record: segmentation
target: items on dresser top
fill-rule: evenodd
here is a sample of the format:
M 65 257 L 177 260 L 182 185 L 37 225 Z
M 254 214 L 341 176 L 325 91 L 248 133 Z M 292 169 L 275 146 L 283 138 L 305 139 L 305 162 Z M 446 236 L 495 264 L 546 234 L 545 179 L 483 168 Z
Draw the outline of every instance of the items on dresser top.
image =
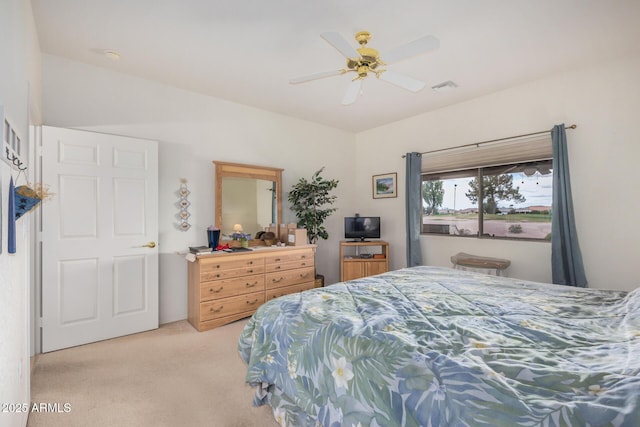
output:
M 206 254 L 213 252 L 213 249 L 207 246 L 190 246 L 189 249 L 190 253 L 197 255 L 201 255 Z

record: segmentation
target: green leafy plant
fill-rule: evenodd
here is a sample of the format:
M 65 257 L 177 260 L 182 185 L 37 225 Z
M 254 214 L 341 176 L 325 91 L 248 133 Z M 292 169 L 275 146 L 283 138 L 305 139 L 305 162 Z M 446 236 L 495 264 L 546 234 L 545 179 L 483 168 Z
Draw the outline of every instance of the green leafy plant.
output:
M 336 196 L 329 193 L 338 186 L 338 180 L 326 180 L 320 175 L 324 169 L 324 167 L 315 172 L 310 180 L 302 178 L 293 186 L 288 196 L 288 201 L 292 204 L 291 208 L 296 214 L 298 227 L 307 229 L 307 238 L 310 244 L 315 244 L 319 238 L 327 240 L 328 234 L 324 225 L 325 220 L 337 209 L 335 208 L 327 207 L 336 201 Z

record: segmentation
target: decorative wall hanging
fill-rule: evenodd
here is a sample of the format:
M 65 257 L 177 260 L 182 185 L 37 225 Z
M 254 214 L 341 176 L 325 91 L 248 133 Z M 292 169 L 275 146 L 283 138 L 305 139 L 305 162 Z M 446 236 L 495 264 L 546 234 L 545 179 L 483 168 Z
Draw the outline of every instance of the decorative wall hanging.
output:
M 179 199 L 178 205 L 180 209 L 178 216 L 180 221 L 178 225 L 179 229 L 183 231 L 187 231 L 192 226 L 188 221 L 190 214 L 188 210 L 190 203 L 188 200 L 188 196 L 190 192 L 187 187 L 187 180 L 182 177 L 180 187 L 178 191 Z
M 40 203 L 48 199 L 54 195 L 50 192 L 48 186 L 40 183 L 31 184 L 27 182 L 27 184 L 21 185 L 15 187 L 15 218 L 16 220 L 32 210 L 34 208 Z M 27 176 L 24 171 L 20 171 L 14 183 L 17 185 L 21 175 Z
M 18 155 L 17 155 L 11 150 L 9 146 L 5 144 L 4 147 L 5 154 L 4 155 L 3 160 L 13 168 L 21 172 L 26 171 L 27 167 Z
M 36 206 L 42 201 L 42 195 L 37 192 L 37 191 L 26 185 L 21 185 L 15 189 L 15 218 L 16 220 L 28 212 Z
M 2 137 L 2 160 L 8 164 L 12 169 L 20 173 L 27 171 L 27 166 L 22 156 L 24 150 L 23 149 L 22 139 L 19 133 L 12 124 L 10 120 L 5 116 L 4 108 L 0 104 L 0 134 Z
M 393 198 L 397 197 L 397 173 L 387 173 L 389 174 L 378 175 L 374 175 L 372 179 L 372 190 L 374 199 L 383 198 Z

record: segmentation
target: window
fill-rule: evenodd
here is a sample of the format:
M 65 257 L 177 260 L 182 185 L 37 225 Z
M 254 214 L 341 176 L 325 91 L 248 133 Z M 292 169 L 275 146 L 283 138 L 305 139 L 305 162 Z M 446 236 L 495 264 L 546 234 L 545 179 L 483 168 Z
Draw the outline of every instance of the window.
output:
M 475 151 L 455 154 L 446 153 L 446 159 L 441 155 L 423 160 L 422 191 L 423 206 L 422 219 L 422 233 L 474 237 L 550 240 L 552 203 L 551 144 L 547 137 L 546 141 L 537 141 L 525 145 L 530 152 L 533 146 L 545 148 L 536 153 L 521 156 L 510 153 L 516 146 L 485 149 L 480 157 Z M 518 160 L 505 163 L 510 158 Z M 525 161 L 521 160 L 528 157 L 533 159 Z M 449 167 L 447 171 L 436 171 Z M 472 168 L 468 163 L 475 163 Z

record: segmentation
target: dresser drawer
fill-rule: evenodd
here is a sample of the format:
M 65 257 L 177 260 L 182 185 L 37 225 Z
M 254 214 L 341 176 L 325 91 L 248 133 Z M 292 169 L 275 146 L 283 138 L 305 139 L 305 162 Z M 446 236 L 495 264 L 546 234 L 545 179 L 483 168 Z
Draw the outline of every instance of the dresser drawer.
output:
M 296 269 L 308 267 L 313 267 L 314 265 L 313 259 L 301 259 L 299 260 L 295 260 L 281 263 L 277 264 L 268 264 L 266 266 L 266 273 L 283 271 Z
M 264 292 L 255 292 L 253 293 L 221 299 L 200 303 L 200 320 L 203 321 L 220 318 L 227 316 L 245 312 L 251 312 L 256 310 L 260 305 L 264 303 Z
M 291 251 L 284 252 L 280 254 L 270 254 L 265 257 L 266 269 L 267 272 L 286 270 L 296 268 L 314 266 L 314 256 L 313 249 L 309 248 L 309 249 Z
M 305 282 L 314 281 L 314 267 L 313 267 L 299 268 L 301 269 L 281 271 L 268 273 L 266 275 L 266 290 L 293 285 Z
M 209 281 L 213 281 L 217 280 L 235 278 L 249 275 L 260 274 L 264 273 L 265 269 L 263 265 L 261 266 L 257 266 L 234 269 L 227 269 L 213 272 L 205 273 L 201 273 L 200 277 L 202 282 Z
M 259 255 L 253 255 L 231 256 L 227 258 L 223 255 L 218 257 L 202 258 L 200 266 L 200 282 L 224 279 L 249 275 L 264 273 L 264 258 Z
M 258 254 L 244 254 L 240 255 L 226 254 L 221 254 L 217 256 L 205 257 L 199 259 L 201 273 L 204 274 L 229 269 L 234 269 L 247 268 L 264 265 L 264 258 Z
M 269 301 L 275 298 L 293 293 L 296 293 L 315 288 L 314 287 L 314 282 L 305 282 L 305 283 L 294 285 L 281 287 L 273 289 L 266 290 L 266 300 Z
M 204 301 L 223 298 L 245 294 L 263 290 L 265 278 L 263 274 L 254 275 L 225 279 L 201 283 L 200 290 L 200 300 Z

